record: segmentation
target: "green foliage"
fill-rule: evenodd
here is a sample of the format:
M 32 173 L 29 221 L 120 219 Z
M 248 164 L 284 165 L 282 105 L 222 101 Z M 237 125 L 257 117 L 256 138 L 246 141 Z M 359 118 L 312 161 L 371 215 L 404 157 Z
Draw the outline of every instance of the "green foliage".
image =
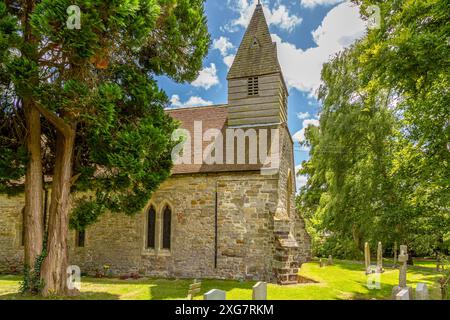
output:
M 178 124 L 163 111 L 168 105 L 168 97 L 158 87 L 156 76 L 165 75 L 179 82 L 195 80 L 210 44 L 202 0 L 125 0 L 109 2 L 97 0 L 38 0 L 29 18 L 34 42 L 21 39 L 25 33 L 22 25 L 17 22 L 23 19 L 22 12 L 15 9 L 21 3 L 0 2 L 0 56 L 6 56 L 0 67 L 0 76 L 4 74 L 4 81 L 0 83 L 0 99 L 9 103 L 1 105 L 0 141 L 15 141 L 1 146 L 0 167 L 1 192 L 10 190 L 13 181 L 23 179 L 26 161 L 24 154 L 24 120 L 22 102 L 25 98 L 37 103 L 75 128 L 76 138 L 73 163 L 74 191 L 74 207 L 70 222 L 70 227 L 81 230 L 93 222 L 105 211 L 120 212 L 131 215 L 137 213 L 144 207 L 154 190 L 169 176 L 172 165 L 171 150 L 175 143 L 170 137 Z M 52 176 L 56 151 L 56 131 L 53 123 L 42 116 L 43 133 L 45 144 L 43 151 L 44 174 Z M 66 24 L 68 16 L 66 10 L 72 4 L 81 8 L 81 29 L 69 29 Z M 12 136 L 13 123 L 22 130 Z M 13 48 L 22 54 L 9 55 Z
M 43 247 L 43 251 L 36 259 L 33 270 L 30 270 L 29 266 L 25 265 L 24 268 L 24 273 L 22 282 L 20 284 L 20 288 L 19 292 L 22 294 L 28 294 L 35 295 L 39 294 L 44 286 L 44 284 L 41 278 L 41 271 L 42 265 L 47 255 L 46 246 L 46 240 L 45 238 Z
M 9 14 L 6 6 L 4 2 L 0 2 L 0 193 L 14 193 L 21 190 L 17 185 L 17 181 L 24 175 L 25 171 L 26 153 L 21 143 L 24 136 L 24 131 L 20 119 L 20 111 L 16 110 L 13 91 L 11 84 L 11 74 L 7 68 L 7 64 L 14 58 L 10 49 L 15 47 L 19 40 L 17 20 L 13 15 Z
M 320 120 L 320 128 L 309 128 L 306 133 L 306 144 L 311 145 L 311 159 L 303 164 L 301 173 L 309 176 L 308 185 L 303 188 L 297 202 L 300 212 L 304 212 L 311 231 L 316 252 L 338 255 L 352 255 L 362 251 L 364 242 L 369 241 L 373 246 L 380 240 L 385 247 L 391 248 L 394 242 L 407 244 L 415 255 L 428 255 L 449 250 L 450 222 L 450 180 L 449 171 L 450 153 L 446 146 L 450 140 L 450 124 L 448 119 L 450 62 L 448 58 L 450 52 L 447 37 L 449 31 L 448 14 L 450 7 L 448 1 L 359 1 L 363 14 L 367 6 L 375 4 L 381 6 L 382 28 L 369 31 L 366 37 L 325 65 L 322 71 L 323 84 L 318 92 L 323 104 Z

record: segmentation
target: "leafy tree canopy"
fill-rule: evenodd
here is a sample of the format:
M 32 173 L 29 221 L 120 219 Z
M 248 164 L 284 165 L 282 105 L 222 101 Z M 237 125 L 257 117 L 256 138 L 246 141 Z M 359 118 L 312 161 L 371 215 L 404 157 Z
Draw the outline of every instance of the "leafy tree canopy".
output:
M 450 158 L 449 85 L 450 63 L 448 12 L 450 8 L 448 1 L 359 1 L 363 15 L 369 6 L 378 5 L 381 9 L 381 28 L 369 31 L 365 37 L 324 66 L 322 73 L 323 84 L 318 92 L 323 104 L 320 119 L 320 128 L 308 128 L 305 143 L 311 146 L 311 159 L 304 163 L 300 172 L 310 178 L 297 200 L 299 210 L 306 215 L 317 254 L 333 254 L 347 257 L 361 255 L 364 241 L 369 241 L 374 246 L 378 240 L 390 247 L 394 242 L 408 244 L 412 250 L 419 254 L 448 251 L 450 247 Z

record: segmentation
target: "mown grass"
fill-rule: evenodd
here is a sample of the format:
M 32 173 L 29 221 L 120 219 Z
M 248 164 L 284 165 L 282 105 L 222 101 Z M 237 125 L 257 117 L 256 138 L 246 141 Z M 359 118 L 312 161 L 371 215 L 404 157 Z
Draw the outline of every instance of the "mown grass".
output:
M 367 277 L 364 272 L 364 267 L 361 263 L 346 261 L 335 261 L 333 266 L 328 266 L 321 268 L 317 262 L 304 263 L 300 271 L 301 276 L 317 281 L 317 283 L 300 284 L 289 286 L 280 286 L 273 284 L 268 284 L 268 298 L 272 300 L 313 300 L 386 299 L 390 299 L 392 289 L 398 282 L 398 270 L 389 268 L 380 277 L 381 290 L 369 290 L 367 286 Z M 127 280 L 82 278 L 82 288 L 80 296 L 68 298 L 71 299 L 108 300 L 148 300 L 185 299 L 189 285 L 193 280 L 157 279 Z M 203 294 L 213 288 L 227 291 L 227 299 L 236 300 L 251 300 L 253 281 L 246 282 L 217 280 L 202 280 L 202 292 L 194 298 L 201 299 Z M 440 299 L 440 293 L 437 281 L 441 276 L 430 267 L 428 271 L 422 267 L 409 267 L 408 272 L 408 284 L 414 288 L 419 281 L 425 283 L 429 286 L 432 299 Z M 18 292 L 21 276 L 1 275 L 0 280 L 0 299 L 41 299 L 38 297 L 22 296 Z M 61 297 L 53 297 L 50 299 L 64 299 Z

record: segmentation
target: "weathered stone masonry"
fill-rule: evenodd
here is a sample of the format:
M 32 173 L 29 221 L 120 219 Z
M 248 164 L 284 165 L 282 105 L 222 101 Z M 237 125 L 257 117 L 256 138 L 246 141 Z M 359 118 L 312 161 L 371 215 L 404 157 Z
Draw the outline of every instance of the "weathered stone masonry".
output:
M 215 174 L 200 174 L 196 177 L 185 176 L 171 177 L 153 196 L 151 202 L 159 210 L 167 203 L 173 208 L 172 233 L 172 246 L 170 252 L 145 250 L 145 236 L 146 216 L 144 212 L 134 217 L 129 217 L 119 214 L 109 214 L 102 217 L 100 221 L 87 229 L 85 247 L 79 248 L 75 246 L 74 231 L 69 241 L 70 253 L 70 263 L 80 266 L 83 272 L 93 274 L 107 264 L 116 275 L 134 272 L 155 276 L 174 277 L 239 279 L 248 278 L 262 280 L 274 280 L 272 269 L 277 267 L 273 262 L 273 254 L 276 250 L 273 231 L 277 201 L 276 194 L 278 179 L 264 179 L 257 173 Z M 2 197 L 2 221 L 8 221 L 2 225 L 0 259 L 1 272 L 9 272 L 12 267 L 20 269 L 22 264 L 23 252 L 21 245 L 21 221 L 20 216 L 23 200 L 18 198 L 6 200 Z M 218 200 L 218 227 L 217 268 L 215 268 L 215 205 L 216 189 Z

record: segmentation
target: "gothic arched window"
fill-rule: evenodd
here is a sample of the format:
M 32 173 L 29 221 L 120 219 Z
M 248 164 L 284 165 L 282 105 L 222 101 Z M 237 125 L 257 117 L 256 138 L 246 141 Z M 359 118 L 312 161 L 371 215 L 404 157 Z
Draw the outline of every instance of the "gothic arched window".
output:
M 167 205 L 166 205 L 163 211 L 162 227 L 162 248 L 165 249 L 170 249 L 171 245 L 171 224 L 172 212 L 171 208 Z
M 156 212 L 155 207 L 151 206 L 148 212 L 147 223 L 147 248 L 153 249 L 155 248 L 155 244 L 156 224 Z

